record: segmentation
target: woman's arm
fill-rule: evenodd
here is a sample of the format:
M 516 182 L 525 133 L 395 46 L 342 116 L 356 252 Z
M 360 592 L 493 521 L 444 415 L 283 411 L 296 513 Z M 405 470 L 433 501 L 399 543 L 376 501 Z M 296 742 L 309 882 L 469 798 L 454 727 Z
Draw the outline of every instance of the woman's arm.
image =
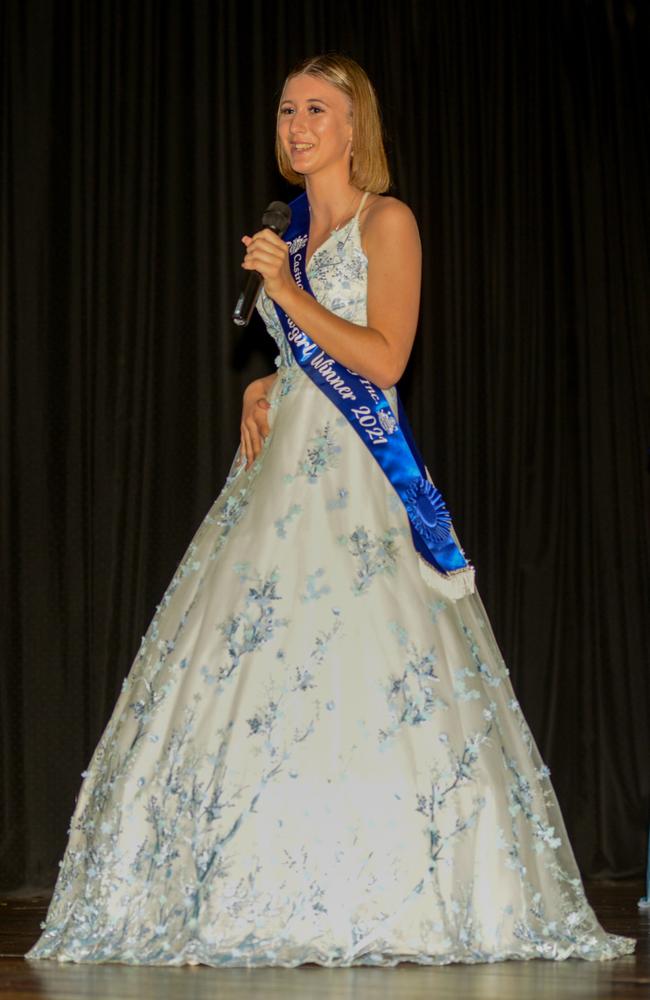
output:
M 419 311 L 421 276 L 421 246 L 417 223 L 409 207 L 394 198 L 382 198 L 376 200 L 368 214 L 364 231 L 365 252 L 368 258 L 367 326 L 355 324 L 338 317 L 297 286 L 289 270 L 287 244 L 269 230 L 262 230 L 247 240 L 247 254 L 243 266 L 256 269 L 264 275 L 266 291 L 319 346 L 342 364 L 368 378 L 381 388 L 389 388 L 399 380 L 406 366 L 413 344 Z
M 242 413 L 240 428 L 241 434 L 241 446 L 246 458 L 246 468 L 250 467 L 262 450 L 264 440 L 270 432 L 268 421 L 268 412 L 270 405 L 266 397 L 279 374 L 276 372 L 251 382 L 244 391 Z

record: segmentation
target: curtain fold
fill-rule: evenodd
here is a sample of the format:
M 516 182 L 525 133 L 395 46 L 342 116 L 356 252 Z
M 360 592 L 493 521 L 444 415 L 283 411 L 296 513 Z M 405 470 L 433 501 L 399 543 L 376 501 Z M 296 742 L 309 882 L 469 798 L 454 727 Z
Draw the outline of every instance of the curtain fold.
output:
M 650 200 L 650 11 L 636 0 L 566 0 L 553 4 L 468 0 L 325 3 L 146 0 L 7 0 L 0 11 L 0 556 L 4 662 L 0 673 L 1 781 L 0 887 L 52 884 L 80 781 L 153 612 L 202 517 L 220 490 L 237 447 L 241 392 L 251 379 L 272 370 L 276 350 L 257 319 L 243 332 L 229 321 L 241 278 L 242 234 L 254 232 L 267 201 L 293 196 L 273 164 L 274 110 L 285 71 L 304 55 L 336 48 L 358 58 L 376 84 L 384 114 L 395 195 L 412 205 L 425 249 L 420 331 L 401 389 L 428 467 L 445 495 L 531 728 L 549 766 L 581 869 L 590 876 L 627 875 L 642 870 L 648 818 L 648 483 Z

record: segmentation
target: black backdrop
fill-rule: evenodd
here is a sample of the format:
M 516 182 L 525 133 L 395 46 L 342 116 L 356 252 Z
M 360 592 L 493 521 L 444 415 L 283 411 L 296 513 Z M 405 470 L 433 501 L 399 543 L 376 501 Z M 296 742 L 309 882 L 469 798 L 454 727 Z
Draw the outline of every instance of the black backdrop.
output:
M 238 333 L 229 320 L 240 278 L 241 234 L 252 232 L 269 199 L 291 197 L 273 162 L 274 107 L 285 70 L 302 56 L 334 47 L 359 59 L 374 79 L 384 108 L 396 194 L 411 205 L 421 225 L 426 271 L 417 344 L 401 389 L 429 468 L 447 499 L 529 722 L 549 766 L 583 874 L 606 876 L 638 873 L 643 863 L 648 807 L 648 500 L 647 445 L 650 236 L 650 7 L 639 0 L 446 0 L 361 3 L 176 0 L 8 0 L 0 13 L 0 325 L 1 346 L 0 507 L 3 636 L 0 693 L 2 812 L 0 879 L 5 888 L 53 882 L 80 780 L 153 612 L 193 533 L 220 489 L 237 446 L 241 391 L 250 379 L 273 369 L 274 351 L 259 325 Z

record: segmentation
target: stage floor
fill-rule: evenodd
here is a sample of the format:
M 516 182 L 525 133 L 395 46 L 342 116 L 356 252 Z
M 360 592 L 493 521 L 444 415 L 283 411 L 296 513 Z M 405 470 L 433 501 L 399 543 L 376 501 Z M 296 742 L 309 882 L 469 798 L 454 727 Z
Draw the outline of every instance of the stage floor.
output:
M 204 1000 L 243 1000 L 260 997 L 360 1000 L 472 1000 L 527 1000 L 531 998 L 614 998 L 650 997 L 650 912 L 638 910 L 637 901 L 645 893 L 642 881 L 586 882 L 587 894 L 603 926 L 609 931 L 638 938 L 636 954 L 608 962 L 586 962 L 581 960 L 512 962 L 463 966 L 426 967 L 405 963 L 393 968 L 330 969 L 308 964 L 298 968 L 218 969 L 201 966 L 185 966 L 177 968 L 137 967 L 116 964 L 86 965 L 48 961 L 28 964 L 22 957 L 38 936 L 47 906 L 47 897 L 21 894 L 0 895 L 0 998 L 26 1000 L 45 997 L 55 1000 L 83 1000 L 90 998 L 129 1000 Z

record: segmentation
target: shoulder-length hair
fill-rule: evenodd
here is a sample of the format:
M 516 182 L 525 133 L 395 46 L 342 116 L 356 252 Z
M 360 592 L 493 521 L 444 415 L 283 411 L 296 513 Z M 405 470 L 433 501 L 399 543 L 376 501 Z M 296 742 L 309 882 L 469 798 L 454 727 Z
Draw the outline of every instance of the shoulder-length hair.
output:
M 353 155 L 350 168 L 350 182 L 360 189 L 383 194 L 392 184 L 384 144 L 384 137 L 380 109 L 375 90 L 365 71 L 355 60 L 337 53 L 329 53 L 304 59 L 291 70 L 284 81 L 282 92 L 293 77 L 304 74 L 320 78 L 335 86 L 350 99 L 353 125 Z M 293 184 L 305 187 L 305 177 L 293 170 L 282 145 L 276 128 L 276 158 L 280 172 L 285 179 Z

